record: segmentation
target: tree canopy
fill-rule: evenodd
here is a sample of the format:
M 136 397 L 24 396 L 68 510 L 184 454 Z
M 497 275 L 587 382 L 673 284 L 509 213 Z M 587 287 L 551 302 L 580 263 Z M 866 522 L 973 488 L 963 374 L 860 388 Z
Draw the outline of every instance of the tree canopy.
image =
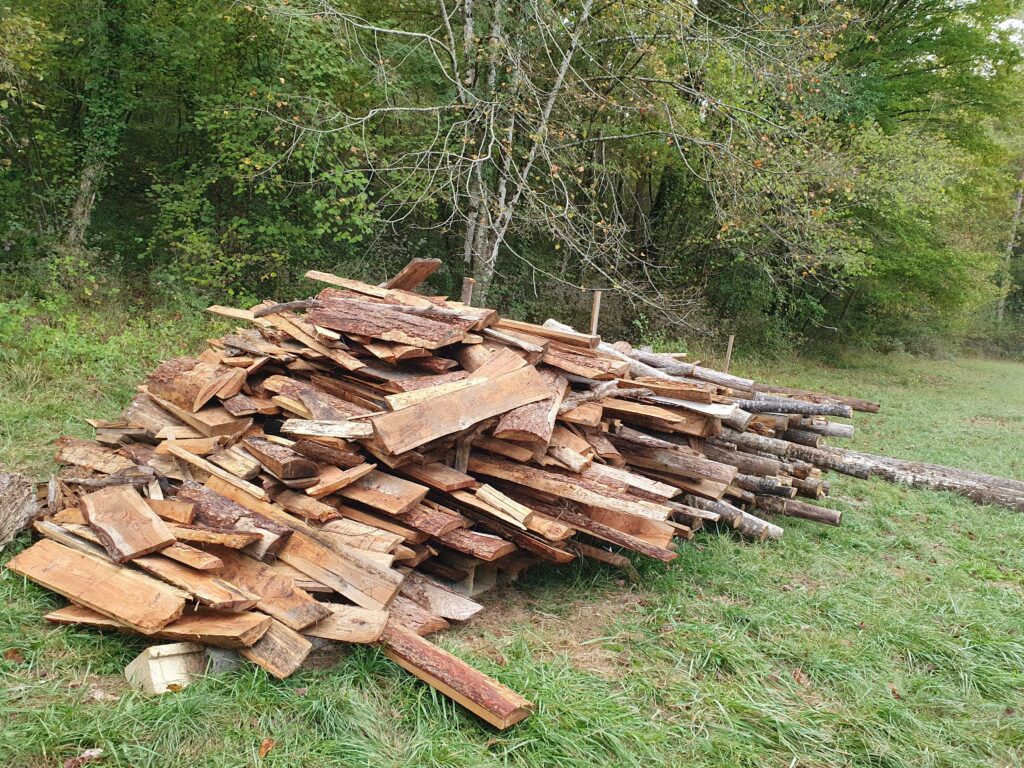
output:
M 589 303 L 583 289 L 604 290 L 607 322 L 632 327 L 634 335 L 725 330 L 757 344 L 862 343 L 916 349 L 939 337 L 1000 336 L 1011 343 L 1024 337 L 1018 192 L 1024 160 L 1021 0 L 814 0 L 804 3 L 666 0 L 271 0 L 247 3 L 187 0 L 0 0 L 0 269 L 27 284 L 98 292 L 113 283 L 208 295 L 240 290 L 250 296 L 294 294 L 302 269 L 317 267 L 380 278 L 413 255 L 444 258 L 438 289 L 453 291 L 464 274 L 478 278 L 480 299 L 530 315 L 544 314 L 557 301 L 568 316 Z

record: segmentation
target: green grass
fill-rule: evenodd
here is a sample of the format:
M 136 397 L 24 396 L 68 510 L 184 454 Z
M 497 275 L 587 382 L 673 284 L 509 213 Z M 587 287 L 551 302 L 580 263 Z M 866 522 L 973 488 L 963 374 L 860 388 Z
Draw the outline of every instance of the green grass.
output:
M 510 731 L 496 733 L 368 648 L 316 655 L 316 666 L 280 683 L 252 667 L 206 679 L 176 694 L 150 699 L 126 690 L 120 673 L 145 644 L 141 639 L 46 626 L 40 616 L 62 601 L 2 569 L 0 577 L 0 766 L 56 766 L 88 747 L 103 747 L 107 765 L 128 766 L 496 766 L 1014 766 L 1024 764 L 1024 516 L 942 494 L 908 490 L 873 481 L 834 478 L 832 503 L 846 510 L 841 529 L 787 519 L 782 543 L 756 546 L 716 532 L 699 533 L 670 567 L 637 560 L 635 575 L 589 565 L 533 571 L 521 583 L 487 594 L 488 611 L 481 620 L 440 637 L 438 641 L 536 702 L 537 715 Z M 0 462 L 43 474 L 49 469 L 50 441 L 64 431 L 88 434 L 80 418 L 115 416 L 153 361 L 196 343 L 218 330 L 188 314 L 151 314 L 128 308 L 105 314 L 74 312 L 65 324 L 39 313 L 21 333 L 5 327 L 0 363 Z M 837 369 L 805 363 L 736 366 L 736 371 L 799 386 L 818 387 L 881 399 L 884 411 L 876 416 L 859 415 L 854 447 L 1024 477 L 1024 365 L 978 361 L 935 362 L 891 358 Z M 262 762 L 256 753 L 264 737 L 277 743 Z

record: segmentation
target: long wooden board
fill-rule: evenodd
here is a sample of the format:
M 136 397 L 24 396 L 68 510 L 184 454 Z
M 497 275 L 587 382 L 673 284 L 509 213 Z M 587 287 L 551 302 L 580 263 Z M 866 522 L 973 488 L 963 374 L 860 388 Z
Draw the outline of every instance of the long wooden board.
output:
M 533 712 L 533 704 L 502 684 L 477 670 L 462 660 L 396 623 L 390 621 L 381 638 L 386 655 L 408 671 L 499 729 L 503 729 L 523 720 Z
M 477 386 L 444 395 L 397 411 L 368 417 L 374 427 L 376 441 L 390 453 L 399 453 L 416 448 L 431 441 L 466 429 L 478 422 L 526 404 L 542 400 L 550 396 L 548 386 L 533 367 L 525 367 Z
M 178 642 L 195 642 L 221 648 L 236 649 L 250 646 L 262 637 L 272 623 L 270 617 L 249 611 L 232 613 L 203 608 L 187 611 L 182 616 L 148 636 Z M 77 625 L 130 632 L 132 628 L 118 621 L 86 607 L 72 604 L 47 614 L 44 618 L 52 623 L 70 625 Z
M 8 569 L 33 581 L 71 600 L 108 616 L 144 634 L 151 634 L 162 628 L 182 615 L 188 594 L 138 572 L 75 550 L 45 538 L 15 556 L 5 565 Z

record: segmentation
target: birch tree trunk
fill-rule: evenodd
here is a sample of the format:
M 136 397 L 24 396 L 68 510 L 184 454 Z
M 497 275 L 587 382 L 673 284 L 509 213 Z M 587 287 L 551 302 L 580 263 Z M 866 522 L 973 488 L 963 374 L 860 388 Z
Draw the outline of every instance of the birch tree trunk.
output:
M 997 308 L 997 322 L 1001 325 L 1004 321 L 1007 300 L 1011 289 L 1011 267 L 1017 236 L 1017 232 L 1024 207 L 1024 167 L 1023 165 L 1017 177 L 1017 187 L 1015 195 L 1015 208 L 1011 223 L 1009 236 L 999 283 L 1000 293 Z

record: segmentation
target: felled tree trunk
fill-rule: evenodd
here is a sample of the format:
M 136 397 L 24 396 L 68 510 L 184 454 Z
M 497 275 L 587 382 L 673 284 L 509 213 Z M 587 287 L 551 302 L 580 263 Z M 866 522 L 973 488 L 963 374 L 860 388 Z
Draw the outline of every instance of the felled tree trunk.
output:
M 31 482 L 23 476 L 18 474 L 0 472 L 0 551 L 20 533 L 28 527 L 38 511 L 35 490 Z

